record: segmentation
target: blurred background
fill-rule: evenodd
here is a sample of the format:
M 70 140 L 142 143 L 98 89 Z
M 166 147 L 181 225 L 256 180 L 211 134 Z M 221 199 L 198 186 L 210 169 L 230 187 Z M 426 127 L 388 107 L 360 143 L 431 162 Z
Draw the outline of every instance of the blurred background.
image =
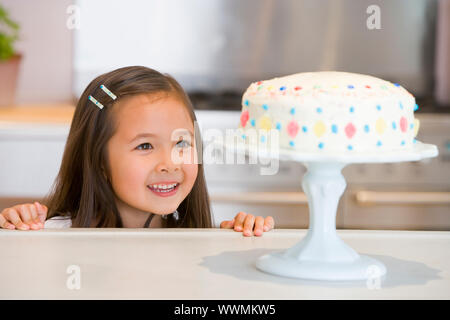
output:
M 148 0 L 109 0 L 0 0 L 0 210 L 18 203 L 38 200 L 47 194 L 57 174 L 76 101 L 88 83 L 99 74 L 127 65 L 144 65 L 172 75 L 182 84 L 192 99 L 201 128 L 236 128 L 239 121 L 242 94 L 251 82 L 300 72 L 332 70 L 370 74 L 402 85 L 415 96 L 419 107 L 416 116 L 421 122 L 418 140 L 439 146 L 439 157 L 416 162 L 385 164 L 361 164 L 348 166 L 342 171 L 347 181 L 347 188 L 339 204 L 336 222 L 338 228 L 424 230 L 450 230 L 450 0 L 394 0 L 386 1 L 364 0 L 322 0 Z M 216 225 L 242 211 L 266 216 L 272 214 L 279 228 L 307 228 L 309 223 L 307 199 L 302 191 L 301 182 L 305 169 L 300 163 L 282 162 L 277 175 L 261 177 L 258 165 L 205 165 L 206 175 Z

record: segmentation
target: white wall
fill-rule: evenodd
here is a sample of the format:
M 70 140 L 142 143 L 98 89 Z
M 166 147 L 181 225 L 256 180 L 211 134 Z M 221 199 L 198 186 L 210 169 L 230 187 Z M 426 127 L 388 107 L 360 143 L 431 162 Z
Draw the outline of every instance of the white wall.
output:
M 83 90 L 93 78 L 100 74 L 120 67 L 132 65 L 144 65 L 174 75 L 187 90 L 191 86 L 209 86 L 207 76 L 214 68 L 215 61 L 213 53 L 222 49 L 225 44 L 222 40 L 220 26 L 217 22 L 221 15 L 221 2 L 204 0 L 166 0 L 162 1 L 150 0 L 143 1 L 137 0 L 76 0 L 75 3 L 79 11 L 79 28 L 74 34 L 74 91 L 76 96 L 80 96 Z M 189 75 L 189 81 L 182 82 L 184 75 Z M 192 85 L 193 79 L 192 75 L 196 75 L 196 85 Z

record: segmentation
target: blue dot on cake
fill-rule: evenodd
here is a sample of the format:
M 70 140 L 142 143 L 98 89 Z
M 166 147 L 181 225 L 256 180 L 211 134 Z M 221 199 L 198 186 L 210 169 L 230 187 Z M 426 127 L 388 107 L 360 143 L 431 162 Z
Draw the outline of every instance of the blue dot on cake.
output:
M 370 130 L 370 129 L 369 125 L 366 124 L 364 127 L 364 130 L 367 134 Z
M 394 120 L 392 123 L 393 130 L 396 130 L 396 123 Z
M 279 122 L 277 122 L 276 127 L 277 130 L 281 130 L 281 123 Z
M 294 141 L 290 141 L 289 144 L 291 147 L 294 147 L 295 145 Z
M 379 140 L 376 145 L 379 147 L 382 145 L 382 142 Z
M 379 105 L 376 106 L 377 110 L 381 111 L 379 110 L 381 110 L 381 106 Z
M 308 130 L 306 126 L 303 126 L 302 129 L 304 133 L 305 131 L 305 134 Z
M 295 113 L 295 108 L 291 108 L 290 111 L 290 112 L 293 116 Z
M 321 141 L 318 145 L 319 149 L 323 149 L 324 147 L 324 143 L 322 142 Z
M 353 113 L 354 112 L 354 108 L 352 105 L 349 109 L 350 113 Z
M 245 105 L 248 106 L 249 106 L 249 100 L 245 100 Z
M 332 127 L 332 131 L 333 133 L 337 133 L 338 132 L 338 128 L 336 124 L 333 124 Z
M 316 109 L 317 113 L 321 113 L 322 112 L 322 108 L 319 107 Z
M 262 106 L 264 110 L 268 110 L 268 105 L 267 104 L 263 104 Z

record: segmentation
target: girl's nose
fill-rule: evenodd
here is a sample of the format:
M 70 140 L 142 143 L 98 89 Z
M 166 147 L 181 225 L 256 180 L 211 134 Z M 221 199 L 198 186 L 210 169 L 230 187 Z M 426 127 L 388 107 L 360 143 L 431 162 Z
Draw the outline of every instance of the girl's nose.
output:
M 173 160 L 170 152 L 168 153 L 164 153 L 164 155 L 162 155 L 160 160 L 156 168 L 157 171 L 164 172 L 172 172 L 176 171 L 180 169 L 180 164 L 176 164 Z
M 160 164 L 157 169 L 157 171 L 164 172 L 168 172 L 166 173 L 171 172 L 178 171 L 179 169 L 178 167 L 174 166 L 165 166 L 164 164 Z

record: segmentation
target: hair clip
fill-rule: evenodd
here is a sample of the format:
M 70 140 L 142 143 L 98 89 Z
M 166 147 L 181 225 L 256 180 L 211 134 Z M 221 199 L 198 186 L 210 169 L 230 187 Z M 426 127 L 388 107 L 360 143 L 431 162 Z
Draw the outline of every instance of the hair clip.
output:
M 93 97 L 90 94 L 89 97 L 88 97 L 90 101 L 92 101 L 95 105 L 101 109 L 103 109 L 104 106 Z
M 101 86 L 100 84 L 100 88 L 114 100 L 116 100 L 117 96 L 114 94 L 107 88 L 102 84 Z M 93 97 L 90 95 L 88 96 L 89 100 L 90 100 L 97 106 L 101 109 L 103 109 L 104 106 Z
M 115 95 L 108 89 L 102 84 L 101 86 L 100 84 L 100 88 L 106 93 L 114 100 L 118 97 Z

